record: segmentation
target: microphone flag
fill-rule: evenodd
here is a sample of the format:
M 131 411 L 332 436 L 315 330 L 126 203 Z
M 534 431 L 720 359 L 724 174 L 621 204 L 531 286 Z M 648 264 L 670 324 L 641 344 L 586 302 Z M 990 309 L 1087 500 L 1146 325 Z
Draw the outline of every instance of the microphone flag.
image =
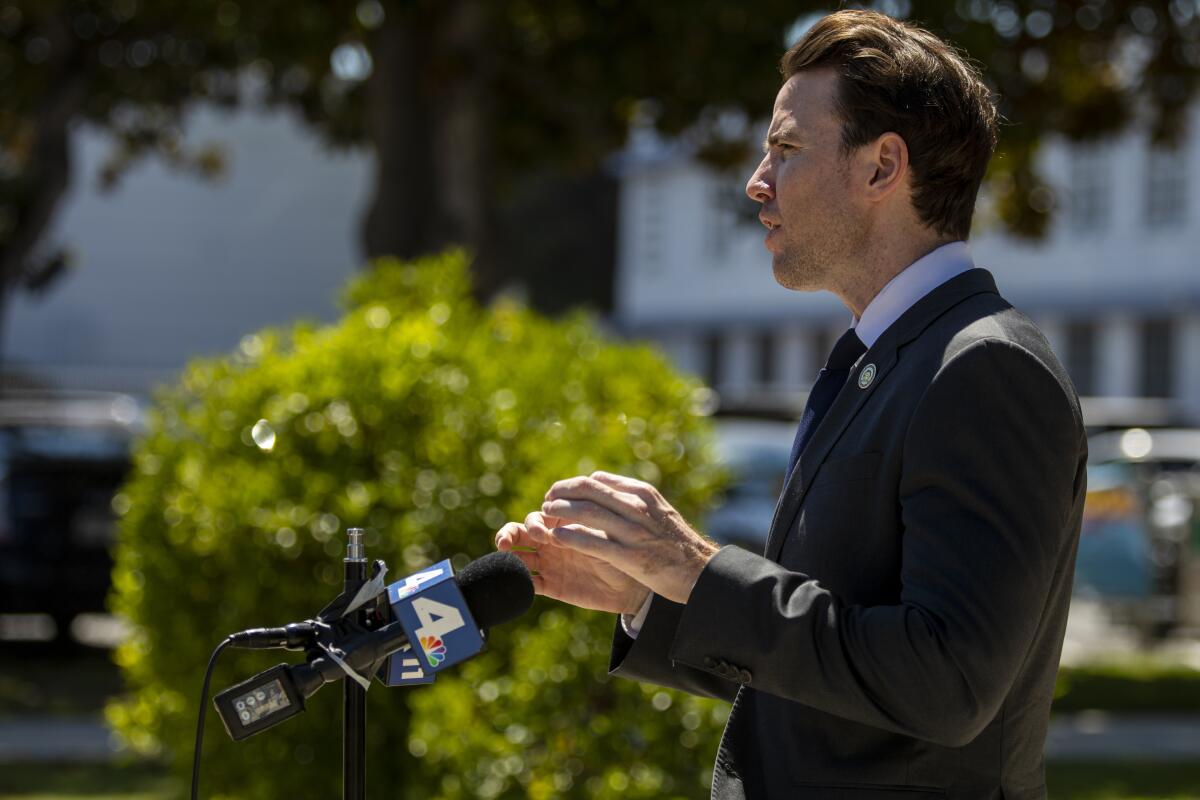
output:
M 401 624 L 408 637 L 411 646 L 393 654 L 380 672 L 379 678 L 388 686 L 432 683 L 437 672 L 472 657 L 483 648 L 484 640 L 457 583 L 448 558 L 388 586 L 387 592 L 394 616 Z

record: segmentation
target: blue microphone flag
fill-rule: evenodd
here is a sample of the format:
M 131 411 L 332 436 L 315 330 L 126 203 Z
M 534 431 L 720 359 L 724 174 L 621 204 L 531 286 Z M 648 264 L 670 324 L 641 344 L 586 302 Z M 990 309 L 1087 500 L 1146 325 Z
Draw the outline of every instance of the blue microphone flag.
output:
M 482 650 L 484 642 L 479 629 L 455 580 L 449 559 L 444 560 L 387 587 L 388 597 L 394 614 L 408 636 L 412 648 L 397 652 L 388 660 L 386 685 L 431 683 L 435 673 L 469 658 Z

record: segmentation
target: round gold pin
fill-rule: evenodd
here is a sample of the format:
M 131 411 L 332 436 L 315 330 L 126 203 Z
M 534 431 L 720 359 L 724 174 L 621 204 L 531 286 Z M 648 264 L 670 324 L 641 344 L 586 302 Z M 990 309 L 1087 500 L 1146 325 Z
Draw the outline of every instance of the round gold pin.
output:
M 868 363 L 861 371 L 858 380 L 858 387 L 861 389 L 866 389 L 872 382 L 876 373 L 876 366 L 872 363 Z

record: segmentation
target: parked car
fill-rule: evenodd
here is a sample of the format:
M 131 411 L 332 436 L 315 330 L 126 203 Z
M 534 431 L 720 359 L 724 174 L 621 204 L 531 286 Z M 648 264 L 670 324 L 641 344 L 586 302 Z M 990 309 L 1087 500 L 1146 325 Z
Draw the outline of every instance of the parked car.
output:
M 80 613 L 103 611 L 110 580 L 114 517 L 111 503 L 130 466 L 130 441 L 139 429 L 142 415 L 138 403 L 130 396 L 104 393 L 43 394 L 23 393 L 0 396 L 0 615 L 48 615 L 54 622 L 52 633 L 60 641 L 69 641 L 70 622 Z
M 719 504 L 706 518 L 706 533 L 721 544 L 736 544 L 752 552 L 763 553 L 777 500 L 782 489 L 795 428 L 795 422 L 764 419 L 721 417 L 716 419 L 718 456 L 731 472 L 731 482 Z
M 1181 624 L 1200 628 L 1200 429 L 1127 429 L 1100 433 L 1089 439 L 1088 489 L 1076 568 L 1075 592 L 1102 601 L 1118 617 L 1142 627 L 1148 634 L 1163 635 Z M 784 478 L 796 425 L 795 421 L 726 416 L 716 418 L 719 455 L 733 475 L 729 488 L 706 520 L 706 532 L 721 544 L 735 544 L 762 553 Z
M 1140 602 L 1126 611 L 1152 633 L 1162 635 L 1180 626 L 1200 629 L 1200 429 L 1171 428 L 1161 429 L 1130 428 L 1101 433 L 1089 438 L 1089 492 L 1084 531 L 1080 544 L 1080 570 L 1104 543 L 1122 537 L 1130 557 L 1113 567 L 1140 576 L 1146 587 Z M 1123 532 L 1116 535 L 1114 525 Z

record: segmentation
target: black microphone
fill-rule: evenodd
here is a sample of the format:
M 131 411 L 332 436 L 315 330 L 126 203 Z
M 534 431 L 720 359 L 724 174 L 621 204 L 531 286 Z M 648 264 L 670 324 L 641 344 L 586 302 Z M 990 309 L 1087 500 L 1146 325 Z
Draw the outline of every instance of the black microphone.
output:
M 236 741 L 249 737 L 303 711 L 305 699 L 312 696 L 321 686 L 348 677 L 344 665 L 356 673 L 370 675 L 381 661 L 408 644 L 408 638 L 399 620 L 375 630 L 359 632 L 340 644 L 338 660 L 327 654 L 300 665 L 280 664 L 220 693 L 213 701 L 229 735 Z M 477 625 L 483 630 L 512 620 L 524 613 L 532 604 L 534 593 L 531 577 L 523 563 L 512 553 L 495 552 L 470 563 L 454 578 Z
M 534 593 L 531 577 L 523 563 L 512 553 L 494 552 L 470 563 L 454 578 L 477 625 L 482 630 L 507 622 L 523 614 L 532 604 Z M 381 661 L 405 646 L 410 642 L 400 622 L 394 621 L 386 626 L 351 637 L 340 649 L 344 651 L 341 661 L 356 673 L 370 676 Z M 347 677 L 344 668 L 329 656 L 321 656 L 308 663 L 292 667 L 292 678 L 304 698 L 308 698 L 323 685 Z
M 229 638 L 231 647 L 246 649 L 272 649 L 279 648 L 291 650 L 303 650 L 315 641 L 318 633 L 318 622 L 310 621 L 289 624 L 283 627 L 261 628 L 250 629 L 233 634 Z

